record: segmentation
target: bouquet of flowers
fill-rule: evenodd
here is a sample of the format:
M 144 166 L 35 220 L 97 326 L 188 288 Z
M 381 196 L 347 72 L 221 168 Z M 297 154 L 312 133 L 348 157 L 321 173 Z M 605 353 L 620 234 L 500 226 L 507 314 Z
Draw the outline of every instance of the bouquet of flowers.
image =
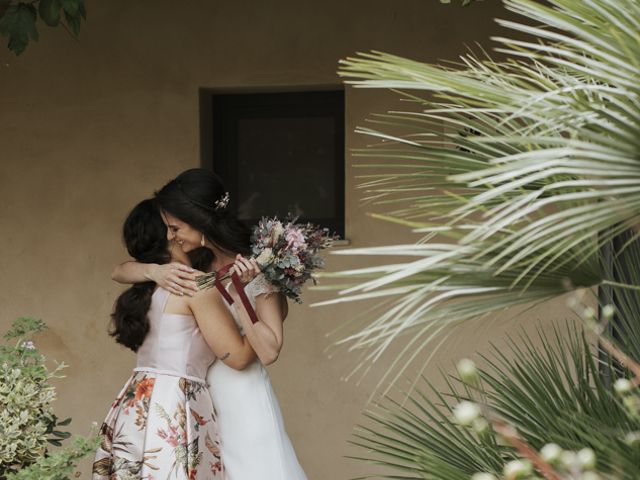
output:
M 301 287 L 307 280 L 311 278 L 314 271 L 324 266 L 324 260 L 319 256 L 319 251 L 330 247 L 337 238 L 329 233 L 328 229 L 319 227 L 310 223 L 302 224 L 296 222 L 296 218 L 283 222 L 275 218 L 263 217 L 254 228 L 251 239 L 251 247 L 252 253 L 266 279 L 288 297 L 300 304 Z M 197 278 L 198 287 L 202 289 L 214 286 L 216 279 L 216 271 Z M 226 274 L 220 280 L 230 277 Z

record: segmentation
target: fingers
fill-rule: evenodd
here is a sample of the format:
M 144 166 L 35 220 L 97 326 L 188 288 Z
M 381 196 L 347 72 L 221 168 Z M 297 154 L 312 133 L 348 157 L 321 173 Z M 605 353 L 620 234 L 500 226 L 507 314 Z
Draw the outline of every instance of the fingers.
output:
M 260 269 L 255 259 L 247 259 L 238 254 L 233 268 L 240 278 L 241 281 L 246 284 L 253 280 L 260 272 Z
M 253 266 L 254 270 L 256 273 L 256 275 L 261 272 L 260 266 L 255 258 L 251 258 L 250 261 L 251 265 Z
M 189 273 L 193 273 L 195 271 L 192 267 L 176 262 L 174 262 L 174 266 L 180 271 Z
M 176 283 L 170 282 L 166 287 L 167 290 L 171 293 L 178 296 L 183 296 L 184 294 L 182 289 Z
M 171 264 L 171 269 L 167 278 L 167 282 L 182 295 L 184 294 L 192 296 L 199 291 L 195 280 L 196 278 L 196 273 L 194 269 L 186 265 L 175 262 Z

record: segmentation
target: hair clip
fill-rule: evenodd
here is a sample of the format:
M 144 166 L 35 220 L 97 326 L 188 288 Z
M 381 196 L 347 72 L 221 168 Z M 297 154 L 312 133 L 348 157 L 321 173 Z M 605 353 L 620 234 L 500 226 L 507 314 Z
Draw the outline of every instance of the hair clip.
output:
M 214 209 L 216 210 L 220 210 L 226 208 L 230 200 L 230 197 L 229 192 L 225 192 L 225 193 L 222 198 L 214 202 Z

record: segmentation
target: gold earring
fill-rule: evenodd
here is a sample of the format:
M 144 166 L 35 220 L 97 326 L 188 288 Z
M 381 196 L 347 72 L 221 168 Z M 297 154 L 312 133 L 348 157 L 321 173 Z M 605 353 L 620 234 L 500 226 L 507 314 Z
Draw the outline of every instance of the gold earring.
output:
M 205 237 L 203 233 L 201 240 L 202 241 L 200 243 L 203 248 L 205 245 Z

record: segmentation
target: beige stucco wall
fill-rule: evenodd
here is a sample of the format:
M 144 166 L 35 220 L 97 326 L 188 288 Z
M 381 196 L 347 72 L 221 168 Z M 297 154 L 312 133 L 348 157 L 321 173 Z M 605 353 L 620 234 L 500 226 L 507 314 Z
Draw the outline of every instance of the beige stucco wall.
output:
M 498 1 L 488 0 L 470 9 L 442 5 L 436 0 L 379 1 L 295 0 L 222 2 L 218 1 L 95 0 L 88 3 L 89 19 L 77 42 L 60 29 L 42 29 L 40 41 L 17 58 L 0 48 L 0 222 L 4 255 L 0 259 L 0 323 L 3 330 L 18 315 L 43 317 L 51 329 L 36 341 L 50 358 L 69 363 L 66 379 L 59 382 L 58 414 L 73 416 L 73 431 L 85 434 L 92 420 L 100 422 L 135 362 L 132 354 L 119 347 L 105 333 L 112 304 L 121 288 L 108 279 L 112 267 L 126 256 L 119 237 L 121 222 L 132 205 L 184 169 L 199 165 L 198 88 L 338 85 L 337 60 L 357 51 L 382 50 L 423 60 L 452 59 L 475 41 L 485 42 L 496 29 L 491 18 L 504 13 Z M 311 480 L 348 478 L 370 469 L 343 457 L 350 451 L 346 443 L 371 391 L 373 378 L 358 384 L 339 380 L 353 365 L 355 357 L 340 355 L 330 360 L 323 352 L 330 342 L 324 335 L 363 307 L 355 304 L 311 309 L 308 304 L 327 296 L 313 291 L 302 306 L 294 306 L 286 326 L 285 350 L 270 371 L 293 443 Z M 413 237 L 390 225 L 370 219 L 353 188 L 356 182 L 351 167 L 347 167 L 346 201 L 347 234 L 354 247 L 409 240 Z M 488 327 L 469 326 L 435 357 L 434 364 L 446 365 L 514 329 L 510 322 L 494 322 Z M 347 148 L 361 147 L 368 141 L 350 133 L 370 112 L 387 110 L 394 98 L 379 92 L 347 90 Z M 336 257 L 329 259 L 330 269 L 367 264 Z M 553 306 L 529 316 L 548 318 L 559 315 Z

